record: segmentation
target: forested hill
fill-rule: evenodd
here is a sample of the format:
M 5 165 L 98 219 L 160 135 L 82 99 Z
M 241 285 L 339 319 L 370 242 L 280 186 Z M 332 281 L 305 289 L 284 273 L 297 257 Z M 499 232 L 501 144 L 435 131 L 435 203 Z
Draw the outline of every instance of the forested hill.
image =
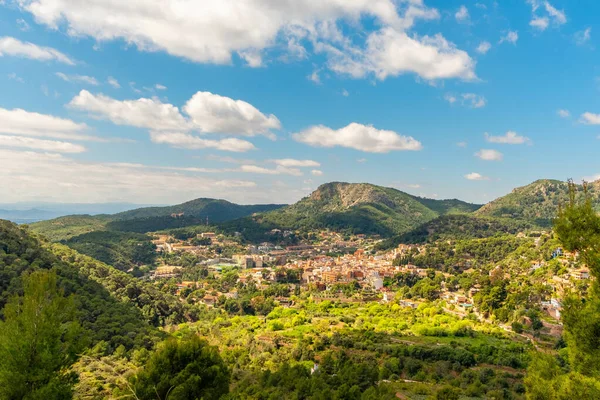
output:
M 112 215 L 114 219 L 123 220 L 127 220 L 141 218 L 160 217 L 169 216 L 172 214 L 183 214 L 187 216 L 201 218 L 209 218 L 209 222 L 221 222 L 239 218 L 261 212 L 265 212 L 277 209 L 285 205 L 275 204 L 251 205 L 239 205 L 224 200 L 205 198 L 200 198 L 177 205 L 161 207 L 149 207 L 136 209 Z
M 357 184 L 338 182 L 332 182 L 321 186 L 309 196 L 294 204 L 259 216 L 260 222 L 284 228 L 297 229 L 312 229 L 325 228 L 337 230 L 349 230 L 359 233 L 374 233 L 387 236 L 408 231 L 441 215 L 448 213 L 471 212 L 481 207 L 457 200 L 438 200 L 419 198 L 395 189 L 364 183 Z
M 553 218 L 557 216 L 560 204 L 565 205 L 569 202 L 569 192 L 568 183 L 562 181 L 545 179 L 536 181 L 528 185 L 514 189 L 512 192 L 489 203 L 477 210 L 475 214 L 479 216 L 494 217 L 501 217 L 525 220 L 544 226 L 549 226 Z M 600 210 L 600 181 L 596 181 L 588 184 L 588 189 L 593 205 L 596 210 Z M 584 194 L 581 185 L 577 185 L 577 196 L 582 198 Z
M 205 224 L 207 219 L 211 223 L 219 223 L 252 215 L 256 213 L 274 210 L 284 206 L 275 204 L 259 205 L 238 205 L 224 200 L 201 198 L 177 205 L 161 207 L 146 207 L 111 215 L 100 215 L 96 216 L 84 215 L 72 215 L 35 223 L 29 226 L 32 230 L 43 235 L 53 241 L 63 241 L 92 232 L 105 230 L 135 232 L 143 233 L 183 227 L 192 225 Z
M 150 283 L 142 281 L 90 257 L 82 255 L 64 245 L 47 243 L 33 236 L 25 230 L 8 221 L 0 220 L 0 309 L 14 295 L 22 292 L 22 276 L 41 270 L 52 271 L 57 274 L 59 287 L 63 288 L 66 294 L 74 294 L 84 326 L 88 326 L 100 340 L 106 340 L 117 345 L 123 344 L 127 347 L 133 346 L 137 334 L 144 334 L 150 326 L 161 326 L 167 322 L 177 323 L 185 320 L 186 311 L 182 304 L 174 297 L 157 289 Z

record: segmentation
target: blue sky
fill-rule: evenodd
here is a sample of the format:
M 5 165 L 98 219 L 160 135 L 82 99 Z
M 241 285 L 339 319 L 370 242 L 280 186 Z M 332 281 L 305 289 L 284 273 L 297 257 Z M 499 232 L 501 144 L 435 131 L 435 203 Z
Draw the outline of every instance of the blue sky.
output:
M 388 0 L 264 0 L 234 1 L 134 0 L 121 3 L 105 0 L 0 0 L 0 165 L 0 202 L 28 201 L 174 203 L 200 197 L 218 197 L 241 203 L 294 202 L 328 181 L 371 182 L 427 197 L 454 198 L 483 203 L 539 178 L 576 179 L 599 177 L 600 74 L 597 48 L 599 4 L 595 1 L 535 0 L 480 1 Z

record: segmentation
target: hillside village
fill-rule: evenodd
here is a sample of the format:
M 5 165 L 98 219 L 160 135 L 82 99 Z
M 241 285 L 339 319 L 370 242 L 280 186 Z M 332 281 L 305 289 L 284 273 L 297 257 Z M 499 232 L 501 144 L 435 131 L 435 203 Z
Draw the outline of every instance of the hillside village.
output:
M 163 234 L 156 236 L 153 241 L 159 254 L 174 256 L 191 255 L 198 258 L 198 266 L 206 269 L 206 277 L 211 279 L 185 280 L 186 268 L 175 265 L 160 265 L 148 276 L 158 284 L 169 281 L 177 286 L 176 294 L 190 301 L 213 307 L 223 303 L 224 299 L 237 299 L 238 288 L 251 284 L 262 290 L 279 283 L 290 284 L 296 288 L 295 293 L 309 293 L 315 301 L 370 302 L 394 303 L 415 308 L 424 301 L 440 300 L 449 311 L 464 314 L 473 314 L 486 320 L 491 315 L 477 295 L 482 292 L 481 271 L 472 266 L 482 267 L 488 281 L 501 280 L 507 282 L 535 282 L 543 285 L 543 293 L 530 293 L 526 303 L 543 312 L 543 319 L 548 327 L 559 325 L 563 296 L 570 291 L 585 291 L 591 278 L 588 269 L 579 262 L 577 253 L 563 251 L 560 247 L 552 248 L 550 254 L 543 254 L 542 242 L 551 240 L 551 233 L 547 231 L 533 232 L 532 237 L 522 231 L 514 239 L 531 248 L 529 254 L 518 256 L 521 261 L 519 268 L 507 258 L 497 263 L 482 265 L 477 257 L 465 254 L 453 268 L 441 271 L 437 265 L 415 264 L 409 261 L 426 256 L 433 245 L 401 244 L 391 250 L 379 251 L 376 246 L 383 239 L 364 235 L 344 235 L 330 231 L 315 232 L 316 240 L 285 247 L 268 242 L 244 246 L 234 239 L 204 231 L 191 240 L 178 240 L 171 236 Z M 415 283 L 422 280 L 431 281 L 435 289 L 424 295 L 397 286 L 398 279 L 413 275 Z M 227 272 L 235 272 L 236 282 L 228 293 L 214 290 L 210 281 L 218 280 Z M 214 248 L 233 247 L 237 252 L 226 257 L 215 253 Z M 463 286 L 455 284 L 459 278 L 477 276 L 471 285 Z M 289 296 L 277 296 L 277 302 L 286 307 L 294 303 Z M 291 231 L 274 230 L 269 234 L 287 236 L 296 234 Z M 549 329 L 555 335 L 560 335 L 560 329 Z

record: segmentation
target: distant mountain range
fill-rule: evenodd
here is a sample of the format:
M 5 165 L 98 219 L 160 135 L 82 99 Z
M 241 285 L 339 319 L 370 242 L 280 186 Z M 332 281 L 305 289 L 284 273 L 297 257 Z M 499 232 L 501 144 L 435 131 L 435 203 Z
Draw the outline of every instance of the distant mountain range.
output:
M 88 216 L 69 216 L 32 224 L 32 229 L 54 240 L 63 240 L 98 230 L 109 230 L 142 233 L 205 224 L 207 217 L 211 225 L 217 224 L 224 232 L 253 232 L 252 237 L 258 240 L 257 232 L 263 232 L 275 228 L 297 230 L 329 229 L 357 233 L 376 234 L 395 240 L 423 241 L 430 237 L 451 237 L 454 233 L 464 237 L 483 237 L 502 232 L 513 232 L 530 227 L 548 227 L 558 211 L 559 205 L 569 201 L 568 183 L 554 180 L 540 180 L 516 190 L 483 206 L 456 200 L 439 200 L 417 197 L 395 189 L 364 183 L 333 182 L 322 185 L 309 196 L 292 205 L 239 205 L 223 200 L 203 198 L 172 206 L 139 208 L 110 215 Z M 589 184 L 589 192 L 595 206 L 600 209 L 600 181 Z
M 29 223 L 56 218 L 67 215 L 82 214 L 96 215 L 101 214 L 112 214 L 145 206 L 140 204 L 120 203 L 58 203 L 36 202 L 23 202 L 21 203 L 10 203 L 0 204 L 0 219 L 9 220 L 16 223 L 21 224 Z

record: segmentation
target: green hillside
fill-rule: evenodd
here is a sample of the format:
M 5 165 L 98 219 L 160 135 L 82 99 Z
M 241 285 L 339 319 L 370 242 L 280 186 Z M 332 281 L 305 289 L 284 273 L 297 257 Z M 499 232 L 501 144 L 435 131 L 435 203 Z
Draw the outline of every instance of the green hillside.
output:
M 395 236 L 382 243 L 378 248 L 385 249 L 395 247 L 399 244 L 417 244 L 429 242 L 434 242 L 438 240 L 455 240 L 485 238 L 505 234 L 513 234 L 535 228 L 534 224 L 524 221 L 501 218 L 478 217 L 473 215 L 466 215 L 451 214 L 441 216 L 425 223 L 410 231 L 400 235 Z
M 293 229 L 320 229 L 347 230 L 357 233 L 379 234 L 387 236 L 408 231 L 447 212 L 470 212 L 480 207 L 455 200 L 435 200 L 418 198 L 398 190 L 364 183 L 357 184 L 333 182 L 321 186 L 308 197 L 295 204 L 267 213 L 259 215 L 255 220 L 265 225 Z
M 210 223 L 217 223 L 235 219 L 250 215 L 254 213 L 271 211 L 284 206 L 275 204 L 257 205 L 239 205 L 224 200 L 201 198 L 173 206 L 141 208 L 120 213 L 113 215 L 114 219 L 119 220 L 128 220 L 140 218 L 162 217 L 182 213 L 186 216 L 201 218 L 208 218 Z
M 255 213 L 270 211 L 282 207 L 281 205 L 239 205 L 222 200 L 208 199 L 202 199 L 194 200 L 178 205 L 163 207 L 149 207 L 132 210 L 116 214 L 95 216 L 85 215 L 78 215 L 66 216 L 46 221 L 37 222 L 29 226 L 35 232 L 43 235 L 53 241 L 62 241 L 69 240 L 78 236 L 97 231 L 118 231 L 143 233 L 178 228 L 206 223 L 206 218 L 211 223 L 218 223 L 249 216 Z
M 48 238 L 54 241 L 60 241 L 67 240 L 73 237 L 92 232 L 105 229 L 105 225 L 111 220 L 111 216 L 105 215 L 94 216 L 88 215 L 71 215 L 45 221 L 37 222 L 29 225 L 31 230 Z
M 475 214 L 479 216 L 512 218 L 526 220 L 544 226 L 550 226 L 553 218 L 557 216 L 560 204 L 564 205 L 568 203 L 569 199 L 568 183 L 556 180 L 538 180 L 528 185 L 514 189 L 510 194 L 499 198 L 481 207 Z M 600 181 L 593 182 L 588 185 L 589 192 L 595 209 L 600 210 Z M 578 185 L 577 196 L 583 197 L 583 191 L 581 185 Z

